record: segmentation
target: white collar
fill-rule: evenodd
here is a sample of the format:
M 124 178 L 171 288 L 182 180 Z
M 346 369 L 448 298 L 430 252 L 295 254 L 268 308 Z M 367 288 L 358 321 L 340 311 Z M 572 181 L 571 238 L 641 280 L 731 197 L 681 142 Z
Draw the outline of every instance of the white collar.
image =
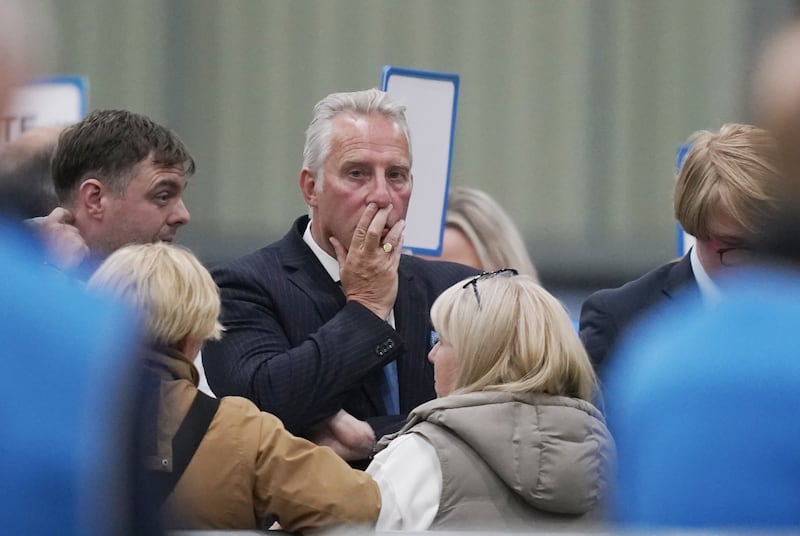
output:
M 710 306 L 720 301 L 722 294 L 717 284 L 713 281 L 704 268 L 697 253 L 696 247 L 693 247 L 690 252 L 691 267 L 700 292 L 701 297 L 705 305 Z
M 310 248 L 330 276 L 333 281 L 336 282 L 340 281 L 339 266 L 338 261 L 319 246 L 315 241 L 311 233 L 311 222 L 310 220 L 303 235 L 303 240 Z

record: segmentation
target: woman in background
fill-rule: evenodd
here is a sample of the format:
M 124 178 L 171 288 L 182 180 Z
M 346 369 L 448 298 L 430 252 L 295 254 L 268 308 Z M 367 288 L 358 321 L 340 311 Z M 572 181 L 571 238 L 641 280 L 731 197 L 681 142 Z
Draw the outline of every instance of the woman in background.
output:
M 381 530 L 471 529 L 502 530 L 549 528 L 587 523 L 605 496 L 615 446 L 600 412 L 591 404 L 597 387 L 594 371 L 562 305 L 530 277 L 506 269 L 481 275 L 450 287 L 435 301 L 430 314 L 439 338 L 428 356 L 434 366 L 435 388 L 439 398 L 415 408 L 401 432 L 380 442 L 379 449 L 392 439 L 386 448 L 378 453 L 367 470 L 380 485 L 383 503 L 377 527 Z
M 493 198 L 483 191 L 472 188 L 458 187 L 452 189 L 449 195 L 441 257 L 426 257 L 435 260 L 441 260 L 461 263 L 485 271 L 493 271 L 506 266 L 514 266 L 521 274 L 530 276 L 538 282 L 538 274 L 530 258 L 521 234 L 508 214 Z
M 380 507 L 379 489 L 367 474 L 352 469 L 331 450 L 291 435 L 274 416 L 259 411 L 251 401 L 238 397 L 223 397 L 196 449 L 188 453 L 188 465 L 180 462 L 179 431 L 196 400 L 215 401 L 197 390 L 198 374 L 192 362 L 204 341 L 221 336 L 219 291 L 208 272 L 189 251 L 162 243 L 125 246 L 110 255 L 90 279 L 88 287 L 102 290 L 125 300 L 140 312 L 148 348 L 143 357 L 146 369 L 156 379 L 153 394 L 159 398 L 150 433 L 136 440 L 152 446 L 145 461 L 154 492 L 164 490 L 163 517 L 166 528 L 253 529 L 261 527 L 261 521 L 273 515 L 285 530 L 293 531 L 340 523 L 374 523 Z M 166 487 L 162 483 L 174 473 L 180 474 L 180 466 L 185 469 L 177 481 Z

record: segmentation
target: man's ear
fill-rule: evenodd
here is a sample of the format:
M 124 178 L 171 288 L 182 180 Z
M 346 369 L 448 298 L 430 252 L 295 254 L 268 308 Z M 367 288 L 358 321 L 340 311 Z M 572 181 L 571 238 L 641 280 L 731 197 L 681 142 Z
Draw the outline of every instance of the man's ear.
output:
M 307 205 L 311 207 L 315 207 L 317 202 L 317 195 L 318 193 L 316 189 L 317 183 L 317 179 L 316 174 L 309 169 L 304 167 L 300 172 L 299 181 L 300 188 Z
M 106 186 L 98 180 L 93 178 L 90 178 L 85 180 L 80 184 L 77 197 L 77 204 L 85 210 L 88 215 L 93 218 L 102 219 L 105 207 L 104 199 L 109 193 Z

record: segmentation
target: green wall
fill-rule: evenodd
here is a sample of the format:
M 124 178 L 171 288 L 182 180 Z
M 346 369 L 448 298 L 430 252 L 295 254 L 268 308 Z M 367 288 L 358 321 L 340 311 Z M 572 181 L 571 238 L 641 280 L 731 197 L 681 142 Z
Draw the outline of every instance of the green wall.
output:
M 90 109 L 120 107 L 147 114 L 179 131 L 200 164 L 186 196 L 194 219 L 180 239 L 210 263 L 251 250 L 282 235 L 294 217 L 305 210 L 297 186 L 304 132 L 313 104 L 329 92 L 378 86 L 383 64 L 460 73 L 461 82 L 452 183 L 484 188 L 505 205 L 522 230 L 535 262 L 546 278 L 578 279 L 629 276 L 674 256 L 674 237 L 671 200 L 675 148 L 695 129 L 717 128 L 726 121 L 747 121 L 748 75 L 760 37 L 791 10 L 792 2 L 745 0 L 121 0 L 54 0 L 56 53 L 45 66 L 50 73 L 85 74 L 90 80 Z

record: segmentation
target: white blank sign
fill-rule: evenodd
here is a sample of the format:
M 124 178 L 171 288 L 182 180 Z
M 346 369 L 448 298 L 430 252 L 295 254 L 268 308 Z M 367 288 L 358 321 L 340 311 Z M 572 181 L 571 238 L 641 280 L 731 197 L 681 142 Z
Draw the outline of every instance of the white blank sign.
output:
M 0 121 L 0 145 L 12 141 L 28 129 L 44 126 L 64 126 L 72 124 L 82 119 L 86 111 L 88 84 L 85 78 L 77 76 L 58 76 L 36 80 L 18 87 L 14 90 L 9 108 Z
M 390 66 L 383 68 L 382 88 L 396 100 L 406 106 L 406 115 L 411 134 L 412 168 L 414 183 L 404 233 L 404 249 L 414 253 L 440 256 L 452 157 L 459 79 L 458 74 L 414 70 Z

